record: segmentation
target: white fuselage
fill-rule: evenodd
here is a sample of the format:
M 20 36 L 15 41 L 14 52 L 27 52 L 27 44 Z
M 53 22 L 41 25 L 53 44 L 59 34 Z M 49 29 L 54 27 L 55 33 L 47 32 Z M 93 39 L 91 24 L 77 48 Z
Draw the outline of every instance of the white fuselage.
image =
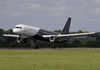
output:
M 19 24 L 18 26 L 17 24 L 13 30 L 14 33 L 19 35 L 32 36 L 36 35 L 37 33 L 40 29 L 40 28 L 35 27 L 22 24 Z

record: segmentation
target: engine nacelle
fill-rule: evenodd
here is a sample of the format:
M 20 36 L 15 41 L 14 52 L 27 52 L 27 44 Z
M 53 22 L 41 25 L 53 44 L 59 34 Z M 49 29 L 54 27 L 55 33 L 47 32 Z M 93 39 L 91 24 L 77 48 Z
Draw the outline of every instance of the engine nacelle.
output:
M 27 43 L 27 38 L 23 38 L 19 37 L 18 39 L 17 37 L 17 42 L 20 43 Z
M 59 38 L 55 36 L 52 36 L 49 38 L 50 42 L 59 42 Z
M 70 41 L 70 39 L 68 38 L 60 38 L 56 36 L 52 36 L 49 38 L 50 42 L 57 43 L 61 43 Z

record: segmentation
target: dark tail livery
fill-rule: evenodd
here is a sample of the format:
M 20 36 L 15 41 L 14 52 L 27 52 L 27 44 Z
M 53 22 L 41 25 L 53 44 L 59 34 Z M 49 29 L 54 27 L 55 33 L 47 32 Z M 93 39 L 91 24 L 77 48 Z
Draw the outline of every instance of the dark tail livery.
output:
M 61 33 L 62 34 L 69 34 L 69 30 L 71 21 L 71 18 L 69 16 L 68 20 L 65 25 Z

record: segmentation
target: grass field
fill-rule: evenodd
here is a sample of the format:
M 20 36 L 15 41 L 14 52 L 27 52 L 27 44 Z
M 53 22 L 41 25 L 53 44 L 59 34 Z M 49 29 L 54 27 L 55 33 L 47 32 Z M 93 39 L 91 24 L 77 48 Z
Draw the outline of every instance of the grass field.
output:
M 100 68 L 100 50 L 0 50 L 0 70 L 99 70 Z

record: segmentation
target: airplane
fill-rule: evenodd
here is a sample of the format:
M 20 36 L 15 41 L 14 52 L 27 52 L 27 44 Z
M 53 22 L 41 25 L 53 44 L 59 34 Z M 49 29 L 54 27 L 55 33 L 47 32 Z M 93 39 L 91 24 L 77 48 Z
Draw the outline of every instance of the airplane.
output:
M 61 33 L 53 32 L 54 31 L 49 31 L 35 27 L 23 24 L 20 24 L 16 25 L 14 29 L 13 30 L 14 35 L 10 34 L 5 34 L 2 36 L 15 37 L 17 38 L 17 42 L 20 43 L 27 43 L 28 39 L 32 40 L 31 41 L 31 47 L 32 45 L 34 49 L 38 49 L 37 42 L 38 41 L 42 41 L 51 42 L 52 44 L 51 48 L 52 46 L 52 48 L 56 48 L 55 44 L 58 43 L 62 43 L 70 41 L 72 39 L 82 38 L 86 38 L 88 36 L 86 35 L 95 34 L 95 32 L 85 33 L 71 34 L 69 34 L 70 25 L 71 21 L 71 18 L 69 17 L 66 23 L 65 24 L 65 25 Z

